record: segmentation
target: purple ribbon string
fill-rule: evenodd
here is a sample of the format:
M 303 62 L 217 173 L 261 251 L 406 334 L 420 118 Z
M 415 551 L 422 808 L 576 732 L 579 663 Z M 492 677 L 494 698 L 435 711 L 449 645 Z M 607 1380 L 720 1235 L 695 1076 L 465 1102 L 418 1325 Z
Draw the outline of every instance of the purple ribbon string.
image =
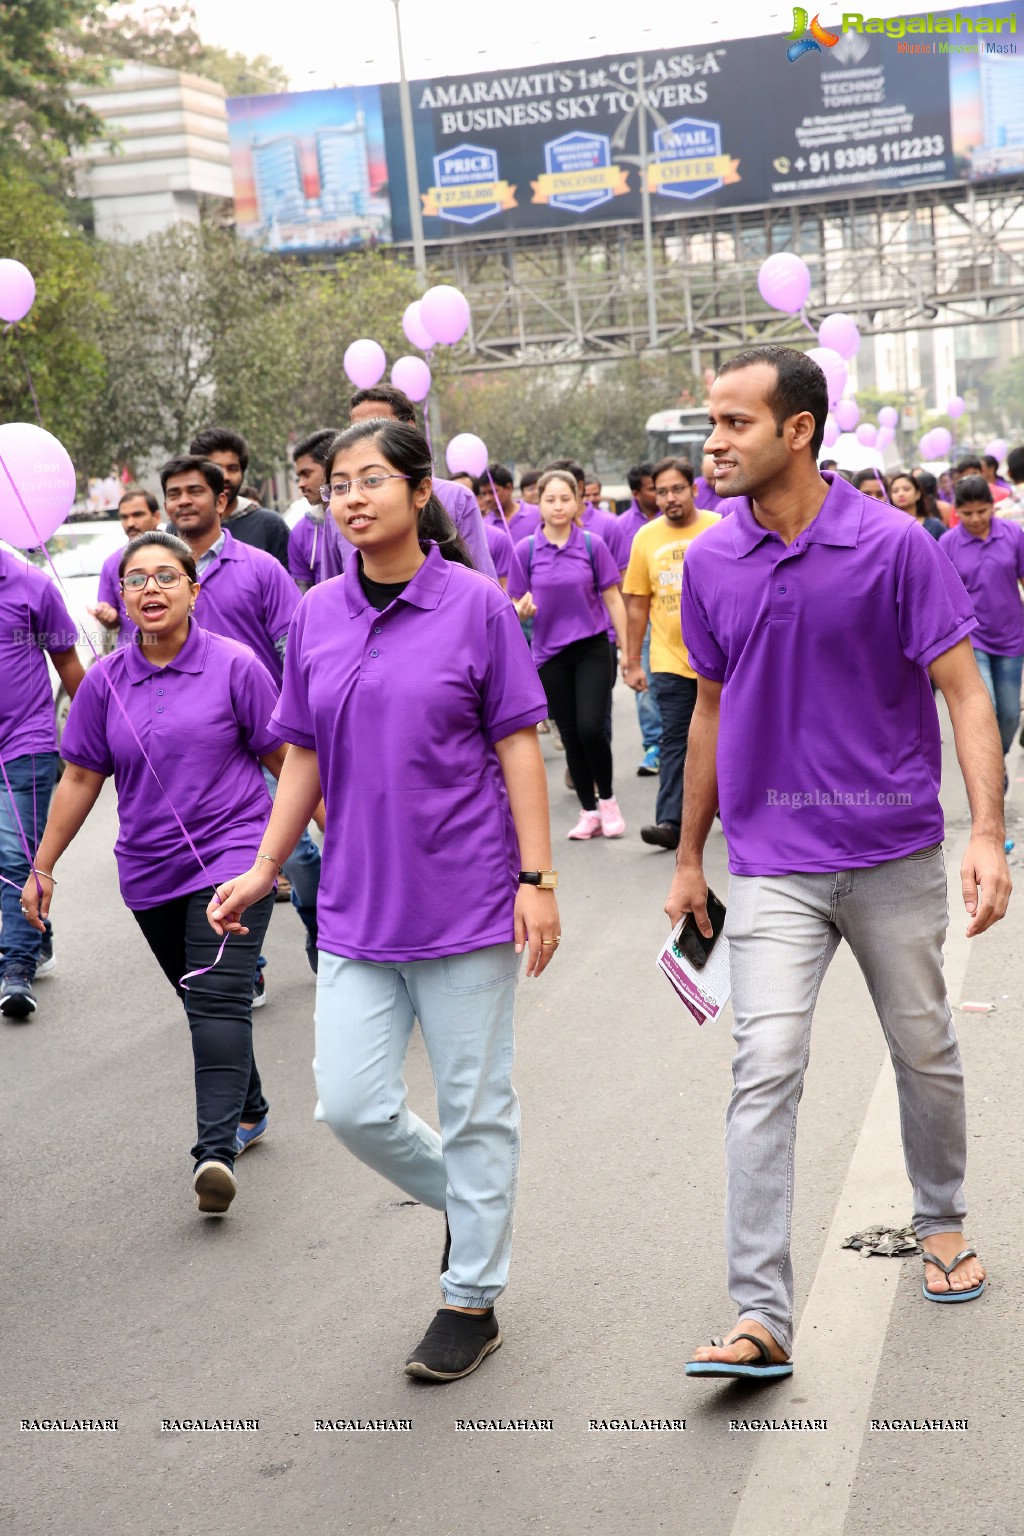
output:
M 216 893 L 216 884 L 162 783 L 126 709 L 109 676 L 103 672 L 104 680 L 123 717 L 124 721 L 188 845 L 205 877 Z M 67 592 L 43 539 L 1 454 L 0 467 L 4 471 L 30 527 L 45 555 L 57 584 L 67 598 Z M 15 803 L 5 768 L 0 761 L 0 771 L 3 775 L 21 840 L 30 868 L 34 860 Z M 186 974 L 194 977 L 214 968 L 220 959 L 229 935 L 225 935 L 213 965 Z M 90 634 L 86 631 L 86 641 L 96 661 L 101 659 Z M 37 875 L 36 885 L 40 896 L 43 892 Z M 185 986 L 185 978 L 181 978 L 180 985 Z

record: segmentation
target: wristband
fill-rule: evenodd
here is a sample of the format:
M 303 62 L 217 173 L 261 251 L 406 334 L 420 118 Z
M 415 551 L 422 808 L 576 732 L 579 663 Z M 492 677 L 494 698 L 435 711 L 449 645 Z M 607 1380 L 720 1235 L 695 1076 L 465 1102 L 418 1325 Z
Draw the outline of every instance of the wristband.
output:
M 257 856 L 256 863 L 263 861 L 270 862 L 276 865 L 279 872 L 283 871 L 283 864 L 268 854 L 262 853 Z

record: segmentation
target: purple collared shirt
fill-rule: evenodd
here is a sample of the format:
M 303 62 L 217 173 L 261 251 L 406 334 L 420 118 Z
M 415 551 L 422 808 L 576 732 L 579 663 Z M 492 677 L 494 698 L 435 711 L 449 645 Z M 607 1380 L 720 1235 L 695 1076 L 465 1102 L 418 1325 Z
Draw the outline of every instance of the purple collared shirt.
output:
M 945 532 L 939 540 L 939 546 L 949 558 L 968 591 L 978 620 L 971 642 L 975 648 L 990 655 L 1012 657 L 1024 655 L 1024 614 L 1019 583 L 1024 574 L 1024 529 L 1018 524 L 994 516 L 988 537 L 983 540 L 970 534 L 962 524 Z
M 303 598 L 289 632 L 284 687 L 271 724 L 286 740 L 317 753 L 326 817 L 318 911 L 320 949 L 348 958 L 395 963 L 461 953 L 511 941 L 520 852 L 494 743 L 545 718 L 548 707 L 514 609 L 494 580 L 446 560 L 434 545 L 404 592 L 379 614 L 368 604 L 359 580 L 359 559 L 350 560 L 342 579 L 322 583 Z
M 79 635 L 56 585 L 44 573 L 26 561 L 0 549 L 0 761 L 6 764 L 19 757 L 57 751 L 54 703 L 50 674 L 43 652 L 61 653 L 74 647 Z
M 509 596 L 517 600 L 529 591 L 537 607 L 532 642 L 533 657 L 538 667 L 575 641 L 607 632 L 609 614 L 601 594 L 620 581 L 620 572 L 613 557 L 599 534 L 590 534 L 593 557 L 592 564 L 582 531 L 574 522 L 565 546 L 550 543 L 542 531 L 535 536 L 531 569 L 529 540 L 522 541 L 515 547 L 508 585 Z
M 717 758 L 719 801 L 733 874 L 776 875 L 868 867 L 924 849 L 942 840 L 940 733 L 926 666 L 974 631 L 976 620 L 964 585 L 929 535 L 901 512 L 864 496 L 840 477 L 825 474 L 829 491 L 816 519 L 789 546 L 755 520 L 749 500 L 737 501 L 732 516 L 704 532 L 689 548 L 683 574 L 682 627 L 691 665 L 699 676 L 723 682 Z
M 629 508 L 615 519 L 614 535 L 606 540 L 622 572 L 627 568 L 633 540 L 637 532 L 651 522 L 654 518 L 648 518 L 634 498 Z
M 119 616 L 119 624 L 116 640 L 118 646 L 125 644 L 137 633 L 137 627 L 127 614 L 120 582 L 119 569 L 124 550 L 114 550 L 104 561 L 101 567 L 97 598 L 99 603 L 106 603 L 116 608 Z
M 325 518 L 315 519 L 305 512 L 290 532 L 288 550 L 289 573 L 296 582 L 308 587 L 316 585 L 320 578 L 320 558 Z
M 704 476 L 699 476 L 694 480 L 693 489 L 695 506 L 700 510 L 719 511 L 726 499 L 719 497 L 710 482 Z
M 538 507 L 519 501 L 511 514 L 504 518 L 499 510 L 489 514 L 486 521 L 504 534 L 506 521 L 514 545 L 526 537 L 537 532 L 541 526 L 541 519 Z
M 200 577 L 200 589 L 195 608 L 195 618 L 204 629 L 237 640 L 250 647 L 279 683 L 283 673 L 283 663 L 276 643 L 285 635 L 301 596 L 295 583 L 275 557 L 260 549 L 240 543 L 225 528 L 223 548 Z
M 64 760 L 115 779 L 119 829 L 114 850 L 122 896 L 128 908 L 143 910 L 231 878 L 252 865 L 272 806 L 258 759 L 282 744 L 282 736 L 268 723 L 277 698 L 277 683 L 248 647 L 192 625 L 179 656 L 162 669 L 150 663 L 136 640 L 91 667 L 71 704 L 60 748 Z M 200 866 L 171 811 L 171 805 L 186 828 L 206 868 Z M 141 740 L 159 783 L 138 746 Z
M 434 477 L 432 490 L 453 521 L 467 548 L 475 568 L 483 574 L 493 577 L 495 573 L 485 533 L 483 520 L 476 498 L 466 486 Z M 320 572 L 321 582 L 341 574 L 346 567 L 349 555 L 353 547 L 340 531 L 329 511 L 325 520 Z
M 506 532 L 489 521 L 484 521 L 485 532 L 496 575 L 499 580 L 508 576 L 511 565 L 513 544 Z
M 617 563 L 617 517 L 594 506 L 593 502 L 585 501 L 582 516 L 582 525 L 584 529 L 603 541 Z M 609 640 L 614 644 L 617 640 L 615 628 L 608 615 L 606 622 L 606 630 Z

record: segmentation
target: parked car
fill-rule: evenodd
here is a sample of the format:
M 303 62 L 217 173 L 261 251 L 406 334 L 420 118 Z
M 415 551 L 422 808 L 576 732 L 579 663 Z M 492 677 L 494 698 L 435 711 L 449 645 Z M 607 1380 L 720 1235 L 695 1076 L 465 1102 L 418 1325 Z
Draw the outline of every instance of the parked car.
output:
M 7 552 L 40 568 L 57 584 L 78 632 L 77 651 L 84 667 L 89 667 L 95 659 L 113 648 L 117 632 L 107 631 L 87 610 L 97 602 L 99 576 L 103 562 L 113 551 L 124 549 L 126 540 L 118 522 L 107 520 L 64 524 L 46 544 L 49 560 L 41 548 L 27 552 L 2 545 Z M 58 745 L 61 739 L 70 701 L 54 667 L 48 657 L 53 692 Z

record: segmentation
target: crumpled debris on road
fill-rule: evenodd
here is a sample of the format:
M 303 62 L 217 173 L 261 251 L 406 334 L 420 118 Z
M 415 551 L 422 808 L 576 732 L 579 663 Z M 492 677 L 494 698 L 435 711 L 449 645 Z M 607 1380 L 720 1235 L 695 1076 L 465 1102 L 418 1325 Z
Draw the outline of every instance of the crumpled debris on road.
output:
M 859 1249 L 862 1257 L 878 1256 L 899 1257 L 920 1253 L 922 1249 L 916 1238 L 913 1227 L 909 1225 L 901 1229 L 879 1226 L 870 1227 L 847 1238 L 841 1246 L 845 1249 Z

